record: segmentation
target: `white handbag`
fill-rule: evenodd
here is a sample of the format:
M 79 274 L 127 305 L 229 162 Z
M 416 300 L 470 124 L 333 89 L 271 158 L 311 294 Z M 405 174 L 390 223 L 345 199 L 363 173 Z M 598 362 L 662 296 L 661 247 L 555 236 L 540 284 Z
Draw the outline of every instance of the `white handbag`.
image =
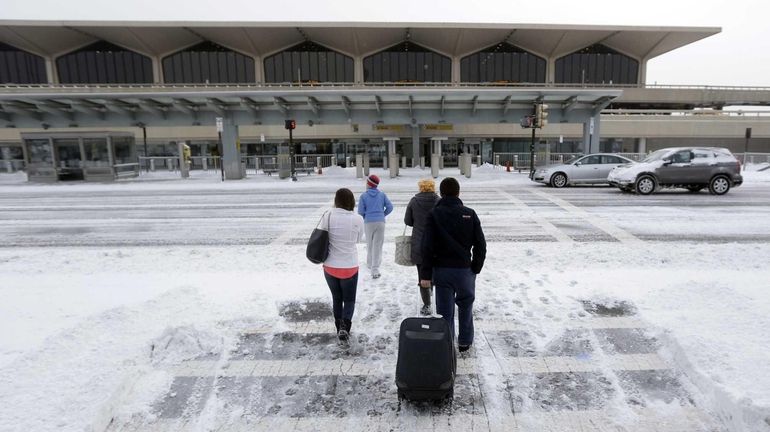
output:
M 415 266 L 411 259 L 411 235 L 406 235 L 406 225 L 405 225 L 403 234 L 395 237 L 395 263 L 399 265 L 406 266 Z

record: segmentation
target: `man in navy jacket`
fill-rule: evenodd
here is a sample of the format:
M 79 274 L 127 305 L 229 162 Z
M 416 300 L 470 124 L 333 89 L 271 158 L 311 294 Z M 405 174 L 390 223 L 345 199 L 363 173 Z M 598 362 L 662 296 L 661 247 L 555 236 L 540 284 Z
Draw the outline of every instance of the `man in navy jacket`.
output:
M 482 269 L 486 254 L 486 243 L 479 219 L 474 210 L 464 206 L 459 198 L 460 186 L 456 179 L 450 177 L 443 180 L 440 185 L 441 198 L 429 214 L 426 221 L 422 244 L 423 264 L 420 268 L 420 286 L 429 288 L 432 282 L 436 288 L 436 312 L 447 320 L 454 336 L 454 306 L 457 305 L 459 325 L 458 346 L 460 352 L 467 351 L 473 342 L 474 332 L 472 310 L 475 294 L 475 277 Z

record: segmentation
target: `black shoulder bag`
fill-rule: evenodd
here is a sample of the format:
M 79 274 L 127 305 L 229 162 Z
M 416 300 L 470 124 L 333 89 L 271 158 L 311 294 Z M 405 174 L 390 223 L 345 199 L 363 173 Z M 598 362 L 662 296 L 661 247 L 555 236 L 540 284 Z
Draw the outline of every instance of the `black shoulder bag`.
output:
M 307 244 L 306 253 L 308 260 L 315 264 L 323 263 L 328 258 L 329 244 L 329 227 L 330 213 L 325 228 L 321 225 L 327 215 L 327 211 L 321 218 L 315 229 L 312 232 Z

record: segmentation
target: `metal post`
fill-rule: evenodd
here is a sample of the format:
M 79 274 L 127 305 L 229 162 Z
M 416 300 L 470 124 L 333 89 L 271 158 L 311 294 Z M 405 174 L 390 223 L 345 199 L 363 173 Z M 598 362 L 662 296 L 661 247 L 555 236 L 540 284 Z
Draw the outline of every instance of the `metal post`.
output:
M 224 164 L 222 163 L 223 159 L 224 150 L 222 140 L 222 130 L 218 131 L 218 145 L 219 157 L 221 176 L 221 181 L 225 181 L 224 168 Z
M 294 164 L 294 138 L 293 129 L 289 129 L 289 157 L 291 164 L 291 181 L 297 181 L 297 168 Z
M 536 132 L 535 128 L 532 128 L 531 138 L 530 151 L 530 177 L 531 179 L 534 173 L 534 164 L 535 142 L 535 136 Z
M 745 139 L 743 167 L 743 171 L 745 171 L 746 170 L 747 160 L 749 145 L 749 141 L 751 137 L 752 132 L 752 128 L 746 128 L 745 135 Z
M 145 159 L 149 156 L 148 154 L 147 135 L 146 131 L 146 127 L 143 123 L 141 127 L 142 128 L 143 134 L 144 153 Z M 146 166 L 146 170 L 149 171 L 149 166 Z

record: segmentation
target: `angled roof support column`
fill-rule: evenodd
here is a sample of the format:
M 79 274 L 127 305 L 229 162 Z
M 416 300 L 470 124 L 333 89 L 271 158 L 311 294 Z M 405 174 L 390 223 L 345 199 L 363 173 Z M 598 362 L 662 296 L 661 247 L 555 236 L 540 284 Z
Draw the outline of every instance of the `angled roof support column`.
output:
M 273 98 L 273 102 L 276 107 L 284 116 L 288 116 L 288 114 L 290 107 L 288 103 L 284 98 L 277 96 Z
M 575 109 L 578 101 L 577 100 L 577 96 L 571 96 L 571 97 L 567 99 L 564 103 L 562 103 L 561 107 L 565 116 Z
M 508 111 L 511 107 L 511 101 L 512 97 L 510 95 L 506 97 L 503 103 L 503 115 L 506 115 Z
M 349 120 L 351 117 L 351 103 L 348 97 L 346 96 L 341 96 L 341 100 L 343 109 L 345 112 Z
M 382 114 L 382 106 L 381 108 L 382 102 L 380 96 L 376 95 L 375 94 L 374 99 L 375 107 L 378 114 L 379 115 L 381 116 Z
M 307 98 L 307 103 L 313 113 L 318 117 L 321 109 L 321 105 L 315 97 L 310 96 L 308 97 Z
M 474 117 L 478 108 L 478 95 L 475 95 L 472 99 L 472 111 L 471 115 Z
M 159 115 L 165 120 L 167 117 L 167 110 L 148 100 L 140 100 L 139 105 L 143 110 L 151 113 L 155 115 Z
M 240 100 L 241 105 L 247 109 L 252 115 L 255 119 L 259 117 L 258 115 L 259 107 L 251 98 L 247 97 L 242 97 Z

